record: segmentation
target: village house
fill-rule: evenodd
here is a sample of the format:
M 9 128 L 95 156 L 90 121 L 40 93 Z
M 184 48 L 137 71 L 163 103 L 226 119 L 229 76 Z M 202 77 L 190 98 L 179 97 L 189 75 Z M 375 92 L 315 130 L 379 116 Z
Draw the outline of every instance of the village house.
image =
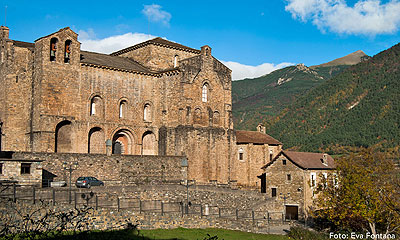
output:
M 328 176 L 331 176 L 335 167 L 335 163 L 333 159 L 330 155 L 322 153 L 296 152 L 283 150 L 273 160 L 262 167 L 264 173 L 259 176 L 264 187 L 263 191 L 271 198 L 274 199 L 274 209 L 285 212 L 286 219 L 304 219 L 308 217 L 308 211 L 312 205 L 314 200 L 318 183 L 323 183 L 328 181 Z

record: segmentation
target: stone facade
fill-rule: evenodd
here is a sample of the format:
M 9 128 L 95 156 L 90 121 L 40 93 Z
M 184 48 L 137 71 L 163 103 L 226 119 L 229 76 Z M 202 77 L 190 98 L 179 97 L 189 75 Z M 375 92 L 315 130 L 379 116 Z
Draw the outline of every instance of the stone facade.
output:
M 184 157 L 180 156 L 153 156 L 149 155 L 145 156 L 137 155 L 116 155 L 109 156 L 101 154 L 86 154 L 64 153 L 40 153 L 19 152 L 11 154 L 13 159 L 26 159 L 23 161 L 35 161 L 35 159 L 40 159 L 40 161 L 36 160 L 40 163 L 40 171 L 43 167 L 43 178 L 44 182 L 51 181 L 69 181 L 69 172 L 63 168 L 64 162 L 68 166 L 73 165 L 73 171 L 71 174 L 71 179 L 73 183 L 79 176 L 90 176 L 98 178 L 105 182 L 105 185 L 118 185 L 139 184 L 150 183 L 154 184 L 167 183 L 179 183 L 185 178 L 186 172 L 186 168 L 181 166 L 181 162 Z M 31 172 L 31 176 L 37 176 L 36 172 Z M 42 175 L 40 172 L 40 182 L 42 179 Z M 7 161 L 17 161 L 11 159 Z M 6 159 L 2 158 L 0 162 Z
M 4 159 L 0 159 L 0 182 L 4 181 L 9 182 L 7 181 L 16 182 L 21 185 L 32 185 L 41 186 L 42 182 L 42 160 L 20 160 Z
M 73 174 L 94 176 L 101 179 L 132 182 L 174 180 L 194 180 L 199 183 L 217 183 L 265 189 L 261 167 L 271 162 L 282 151 L 282 143 L 267 135 L 263 126 L 258 126 L 256 131 L 234 131 L 232 119 L 231 70 L 212 56 L 211 48 L 206 45 L 199 50 L 159 38 L 153 39 L 110 54 L 101 54 L 81 50 L 78 35 L 68 27 L 38 39 L 33 44 L 9 39 L 9 28 L 2 26 L 0 30 L 0 84 L 5 87 L 0 88 L 0 151 L 16 151 L 11 160 L 43 160 L 43 177 L 65 178 L 65 172 L 62 167 L 63 162 L 79 162 L 79 169 Z M 184 176 L 180 165 L 183 158 L 187 159 L 188 165 Z
M 112 153 L 133 155 L 186 156 L 189 162 L 189 179 L 206 182 L 211 180 L 226 183 L 233 180 L 231 170 L 231 158 L 234 142 L 231 109 L 231 71 L 211 55 L 211 47 L 205 46 L 198 50 L 157 38 L 110 55 L 81 51 L 76 32 L 66 28 L 38 39 L 33 43 L 20 42 L 9 39 L 7 27 L 1 27 L 1 85 L 8 86 L 0 90 L 0 107 L 1 151 L 9 151 L 106 154 L 106 140 L 111 140 Z
M 268 197 L 275 199 L 275 205 L 274 209 L 278 211 L 286 211 L 286 218 L 307 218 L 311 206 L 315 197 L 315 192 L 317 185 L 323 181 L 328 181 L 328 176 L 332 175 L 332 171 L 335 167 L 333 160 L 329 155 L 320 153 L 305 153 L 299 152 L 281 151 L 272 161 L 263 167 L 264 171 L 262 181 L 265 181 L 265 191 Z
M 282 149 L 282 143 L 269 136 L 265 132 L 265 128 L 258 126 L 257 128 L 257 132 L 251 131 L 236 131 L 235 138 L 234 156 L 233 165 L 234 172 L 237 183 L 240 186 L 252 187 L 259 190 L 261 186 L 261 182 L 258 177 L 264 172 L 261 167 L 272 161 L 273 158 L 279 154 Z

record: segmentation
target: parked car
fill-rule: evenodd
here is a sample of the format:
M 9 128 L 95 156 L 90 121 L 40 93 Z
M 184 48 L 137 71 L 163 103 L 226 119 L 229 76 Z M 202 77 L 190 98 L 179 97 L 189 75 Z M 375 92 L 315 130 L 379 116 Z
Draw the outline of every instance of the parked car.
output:
M 79 189 L 79 187 L 90 188 L 92 186 L 104 186 L 104 183 L 96 178 L 94 177 L 79 177 L 76 181 L 76 185 Z

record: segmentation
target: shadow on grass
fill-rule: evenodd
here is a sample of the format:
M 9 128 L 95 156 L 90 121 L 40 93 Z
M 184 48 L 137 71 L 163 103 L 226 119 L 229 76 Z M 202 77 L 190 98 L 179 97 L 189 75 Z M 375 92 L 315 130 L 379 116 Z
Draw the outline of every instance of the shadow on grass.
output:
M 67 233 L 63 233 L 62 235 L 39 238 L 42 240 L 115 240 L 154 240 L 154 238 L 150 238 L 142 235 L 136 230 L 125 229 L 123 230 L 101 231 L 76 232 L 75 234 L 71 232 Z M 183 239 L 177 238 L 157 238 L 157 240 L 181 240 Z

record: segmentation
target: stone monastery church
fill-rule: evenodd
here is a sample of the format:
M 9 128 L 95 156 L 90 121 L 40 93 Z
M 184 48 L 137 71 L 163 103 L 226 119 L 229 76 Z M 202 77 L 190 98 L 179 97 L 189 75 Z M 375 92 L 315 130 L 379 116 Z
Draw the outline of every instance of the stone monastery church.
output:
M 235 131 L 232 123 L 231 70 L 212 56 L 211 48 L 206 45 L 199 50 L 160 38 L 155 38 L 110 54 L 103 54 L 81 50 L 80 43 L 77 39 L 78 35 L 68 27 L 38 39 L 33 43 L 17 41 L 9 39 L 9 28 L 2 26 L 0 30 L 0 150 L 5 151 L 33 153 L 66 153 L 114 155 L 135 155 L 184 156 L 188 163 L 188 178 L 199 182 L 236 183 L 245 186 L 260 186 L 260 179 L 256 177 L 263 173 L 262 167 L 267 164 L 282 151 L 282 143 L 266 134 L 264 127 L 258 126 L 256 131 Z M 102 169 L 97 169 L 100 179 Z

